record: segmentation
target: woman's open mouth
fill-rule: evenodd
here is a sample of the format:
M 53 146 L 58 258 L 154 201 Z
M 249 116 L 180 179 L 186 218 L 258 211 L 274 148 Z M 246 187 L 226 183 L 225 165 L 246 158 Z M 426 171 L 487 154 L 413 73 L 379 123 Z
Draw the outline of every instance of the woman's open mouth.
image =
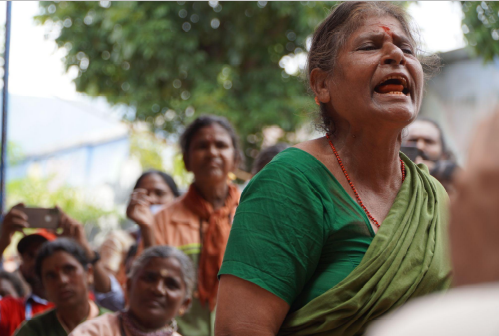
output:
M 406 96 L 410 96 L 409 90 L 406 79 L 402 76 L 397 75 L 393 75 L 385 78 L 375 87 L 374 91 L 379 94 L 401 95 Z

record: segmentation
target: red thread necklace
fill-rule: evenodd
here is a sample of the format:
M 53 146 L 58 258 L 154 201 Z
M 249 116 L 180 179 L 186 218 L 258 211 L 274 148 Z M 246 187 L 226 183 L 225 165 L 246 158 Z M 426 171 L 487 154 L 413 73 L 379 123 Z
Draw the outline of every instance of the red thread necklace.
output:
M 356 197 L 357 201 L 364 211 L 369 219 L 375 224 L 378 229 L 380 226 L 379 222 L 372 216 L 366 207 L 363 203 L 357 191 L 346 170 L 339 155 L 331 141 L 329 134 L 325 134 L 331 147 L 346 178 L 354 193 Z M 406 175 L 405 169 L 405 165 L 402 159 L 400 159 L 402 175 L 402 182 L 404 182 Z

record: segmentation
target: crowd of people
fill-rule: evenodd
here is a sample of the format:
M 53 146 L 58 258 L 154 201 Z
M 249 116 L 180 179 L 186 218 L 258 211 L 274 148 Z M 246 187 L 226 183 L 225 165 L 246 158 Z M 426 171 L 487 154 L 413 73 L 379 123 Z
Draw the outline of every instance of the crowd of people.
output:
M 315 31 L 308 57 L 308 79 L 318 105 L 325 137 L 291 146 L 281 143 L 262 150 L 253 165 L 251 181 L 242 189 L 230 178 L 243 161 L 236 131 L 226 118 L 202 114 L 186 127 L 179 141 L 185 167 L 195 178 L 183 195 L 170 175 L 156 170 L 144 171 L 134 186 L 125 215 L 136 224 L 131 230 L 112 231 L 100 246 L 91 246 L 82 224 L 59 209 L 58 230 L 32 229 L 16 245 L 21 262 L 15 272 L 0 271 L 0 335 L 67 336 L 149 336 L 342 335 L 470 335 L 479 330 L 499 333 L 499 328 L 491 323 L 473 324 L 466 314 L 498 307 L 497 285 L 470 290 L 450 287 L 499 282 L 497 240 L 499 231 L 494 225 L 499 199 L 499 111 L 480 128 L 466 169 L 459 168 L 438 122 L 418 117 L 426 77 L 432 68 L 432 60 L 419 55 L 417 41 L 404 9 L 387 2 L 346 2 L 337 6 Z M 11 244 L 14 232 L 25 232 L 31 225 L 23 204 L 16 205 L 3 216 L 0 234 L 0 255 Z M 448 329 L 447 323 L 456 319 L 442 312 L 453 309 L 460 320 L 459 328 Z M 450 221 L 448 193 L 452 201 Z

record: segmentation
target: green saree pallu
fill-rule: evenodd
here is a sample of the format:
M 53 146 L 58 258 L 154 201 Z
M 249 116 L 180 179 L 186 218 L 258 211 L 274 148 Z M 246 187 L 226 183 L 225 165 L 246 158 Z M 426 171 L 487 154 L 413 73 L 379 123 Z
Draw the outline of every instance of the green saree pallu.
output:
M 421 296 L 432 292 L 449 288 L 451 271 L 448 252 L 447 235 L 447 211 L 448 199 L 443 187 L 430 176 L 425 166 L 419 167 L 402 154 L 400 154 L 406 165 L 406 178 L 389 212 L 359 265 L 341 282 L 323 294 L 314 299 L 301 308 L 287 316 L 277 335 L 320 335 L 341 336 L 362 335 L 369 322 L 398 307 L 413 297 Z

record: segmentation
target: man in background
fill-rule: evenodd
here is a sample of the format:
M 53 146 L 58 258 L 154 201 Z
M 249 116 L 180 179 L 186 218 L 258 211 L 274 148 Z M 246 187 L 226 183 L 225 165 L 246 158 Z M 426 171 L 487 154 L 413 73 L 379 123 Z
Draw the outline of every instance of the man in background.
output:
M 416 163 L 423 163 L 428 166 L 431 175 L 441 182 L 449 194 L 454 194 L 454 182 L 456 174 L 459 170 L 459 168 L 455 161 L 455 158 L 452 152 L 448 147 L 440 125 L 431 119 L 420 117 L 407 127 L 407 136 L 404 138 L 403 145 L 408 146 L 416 147 L 418 151 L 418 155 L 414 161 Z

